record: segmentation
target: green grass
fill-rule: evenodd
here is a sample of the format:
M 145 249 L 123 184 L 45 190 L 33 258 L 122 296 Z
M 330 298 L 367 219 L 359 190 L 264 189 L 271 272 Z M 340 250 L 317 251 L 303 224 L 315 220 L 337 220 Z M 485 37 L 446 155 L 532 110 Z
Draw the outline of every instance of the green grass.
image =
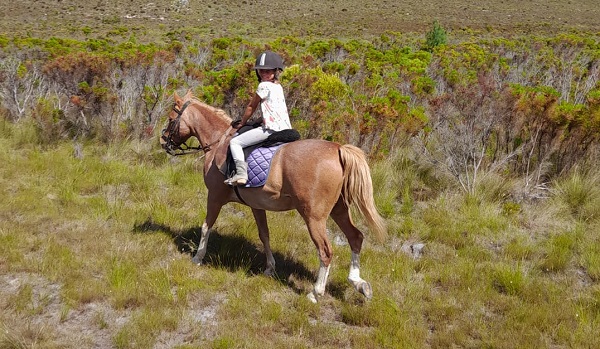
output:
M 390 225 L 390 240 L 379 245 L 368 233 L 362 255 L 362 276 L 371 282 L 376 295 L 367 302 L 346 283 L 350 257 L 348 246 L 333 245 L 335 254 L 326 294 L 317 305 L 310 303 L 305 294 L 311 290 L 319 261 L 302 220 L 296 212 L 268 213 L 272 245 L 277 262 L 277 277 L 263 277 L 264 258 L 250 209 L 234 203 L 224 207 L 211 238 L 206 263 L 199 267 L 189 262 L 204 217 L 206 193 L 201 176 L 201 165 L 189 156 L 170 161 L 153 142 L 133 141 L 118 145 L 83 144 L 83 158 L 73 157 L 73 144 L 68 142 L 44 147 L 14 141 L 29 131 L 18 125 L 5 125 L 0 142 L 6 151 L 0 153 L 0 190 L 4 198 L 0 203 L 0 348 L 72 348 L 97 345 L 118 348 L 172 347 L 177 348 L 335 348 L 433 348 L 466 347 L 512 348 L 593 347 L 600 345 L 597 332 L 600 321 L 600 226 L 596 206 L 600 199 L 597 190 L 582 190 L 598 183 L 593 175 L 583 173 L 567 176 L 554 186 L 553 197 L 543 201 L 515 203 L 503 198 L 511 186 L 491 177 L 488 187 L 468 196 L 441 181 L 433 169 L 424 169 L 403 150 L 390 161 L 372 164 L 377 201 Z M 402 242 L 424 242 L 424 254 L 418 259 L 401 251 Z M 341 234 L 333 223 L 327 223 L 333 234 Z
M 600 174 L 586 171 L 575 171 L 565 178 L 558 179 L 555 184 L 554 199 L 558 204 L 564 205 L 566 211 L 577 219 L 585 221 L 596 220 L 600 215 Z

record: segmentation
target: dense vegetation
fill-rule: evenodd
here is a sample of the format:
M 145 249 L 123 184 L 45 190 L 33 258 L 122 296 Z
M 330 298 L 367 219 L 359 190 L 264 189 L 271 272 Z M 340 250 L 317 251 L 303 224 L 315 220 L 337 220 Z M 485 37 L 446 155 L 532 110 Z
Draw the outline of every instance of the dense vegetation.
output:
M 123 348 L 265 347 L 415 347 L 596 347 L 600 316 L 600 177 L 598 173 L 600 125 L 600 44 L 596 35 L 564 34 L 507 38 L 466 34 L 457 39 L 436 23 L 425 37 L 389 32 L 370 40 L 281 37 L 264 43 L 238 37 L 203 38 L 187 31 L 171 32 L 163 45 L 104 39 L 71 40 L 62 38 L 0 37 L 0 142 L 5 150 L 0 157 L 1 189 L 5 199 L 0 205 L 0 281 L 7 285 L 0 290 L 0 348 L 97 346 Z M 233 204 L 223 211 L 211 241 L 207 268 L 196 268 L 187 260 L 197 238 L 206 198 L 197 162 L 190 158 L 170 161 L 158 148 L 157 139 L 174 92 L 190 89 L 200 98 L 238 118 L 257 82 L 252 70 L 255 55 L 266 47 L 283 54 L 287 68 L 282 77 L 293 124 L 304 136 L 357 144 L 371 156 L 377 206 L 390 224 L 390 240 L 384 246 L 367 242 L 363 259 L 365 274 L 372 280 L 376 295 L 368 304 L 345 287 L 349 249 L 336 244 L 336 259 L 325 298 L 315 306 L 303 296 L 311 286 L 317 258 L 299 217 L 292 213 L 269 216 L 279 273 L 273 280 L 259 275 L 263 261 L 249 210 Z M 412 253 L 413 245 L 426 244 L 423 254 Z M 330 224 L 333 240 L 340 233 Z
M 440 37 L 445 40 L 436 22 L 426 41 L 413 40 L 396 33 L 388 33 L 372 41 L 350 40 L 307 40 L 285 37 L 273 41 L 264 46 L 238 38 L 220 38 L 205 42 L 179 33 L 164 47 L 126 42 L 116 45 L 104 40 L 73 41 L 61 39 L 0 38 L 2 47 L 0 91 L 3 117 L 16 122 L 34 122 L 40 142 L 48 144 L 61 139 L 98 139 L 105 142 L 156 135 L 173 91 L 190 88 L 207 103 L 223 108 L 236 119 L 255 84 L 255 78 L 251 71 L 254 56 L 265 47 L 281 52 L 288 67 L 283 77 L 294 125 L 306 136 L 356 144 L 375 157 L 385 155 L 404 142 L 415 140 L 432 161 L 441 162 L 468 188 L 473 184 L 464 176 L 481 168 L 503 167 L 515 175 L 536 173 L 540 181 L 567 170 L 595 151 L 600 131 L 600 48 L 596 38 L 578 35 L 560 35 L 550 38 L 472 39 L 450 44 L 440 44 Z

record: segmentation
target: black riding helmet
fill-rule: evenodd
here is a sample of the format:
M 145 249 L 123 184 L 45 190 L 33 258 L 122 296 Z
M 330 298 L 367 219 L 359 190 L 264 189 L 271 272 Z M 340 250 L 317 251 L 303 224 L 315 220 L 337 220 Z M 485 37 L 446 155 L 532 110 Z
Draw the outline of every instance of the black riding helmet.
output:
M 259 83 L 261 80 L 260 76 L 258 73 L 258 69 L 276 69 L 276 77 L 278 76 L 279 72 L 283 71 L 284 67 L 283 64 L 283 60 L 280 55 L 272 51 L 265 51 L 258 56 L 254 67 Z

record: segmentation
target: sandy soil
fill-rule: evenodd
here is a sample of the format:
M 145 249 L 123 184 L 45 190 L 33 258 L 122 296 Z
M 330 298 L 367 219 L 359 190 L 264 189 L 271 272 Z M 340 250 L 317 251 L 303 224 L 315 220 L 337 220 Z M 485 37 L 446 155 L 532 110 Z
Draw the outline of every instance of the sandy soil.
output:
M 551 33 L 576 30 L 595 33 L 600 32 L 600 8 L 596 0 L 516 0 L 478 1 L 448 0 L 443 2 L 427 0 L 408 0 L 404 1 L 388 0 L 367 1 L 343 0 L 309 0 L 293 2 L 281 0 L 158 0 L 153 2 L 137 0 L 101 0 L 87 1 L 65 0 L 32 0 L 10 1 L 0 1 L 0 33 L 6 35 L 19 34 L 45 37 L 49 35 L 66 37 L 83 36 L 82 28 L 93 28 L 92 37 L 101 36 L 116 28 L 122 27 L 137 30 L 136 39 L 152 40 L 161 32 L 165 33 L 183 28 L 194 28 L 209 36 L 239 35 L 250 38 L 265 38 L 286 35 L 330 36 L 341 37 L 367 37 L 387 31 L 424 33 L 429 29 L 434 20 L 438 20 L 448 30 L 472 29 L 505 33 Z

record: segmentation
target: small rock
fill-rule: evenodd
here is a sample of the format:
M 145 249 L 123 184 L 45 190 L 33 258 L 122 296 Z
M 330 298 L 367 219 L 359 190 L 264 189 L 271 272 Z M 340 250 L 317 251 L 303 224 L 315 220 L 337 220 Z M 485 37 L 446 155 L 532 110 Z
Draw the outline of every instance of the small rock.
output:
M 426 244 L 420 243 L 406 243 L 402 245 L 401 250 L 402 251 L 416 259 L 420 258 L 422 256 L 425 245 Z
M 337 246 L 344 246 L 348 244 L 348 243 L 345 237 L 339 236 L 341 235 L 336 235 L 333 240 L 333 243 Z

